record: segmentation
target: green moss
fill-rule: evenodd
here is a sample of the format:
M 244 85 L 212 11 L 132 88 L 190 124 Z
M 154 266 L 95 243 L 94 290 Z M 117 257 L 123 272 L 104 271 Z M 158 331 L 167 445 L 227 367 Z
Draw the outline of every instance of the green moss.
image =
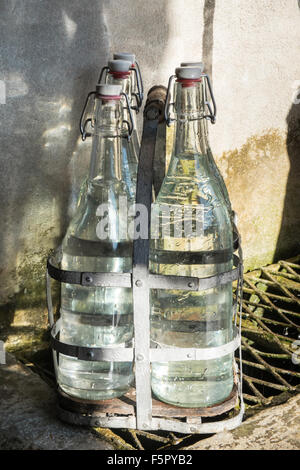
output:
M 244 263 L 246 272 L 261 266 L 265 266 L 275 261 L 278 253 L 278 236 L 282 221 L 283 199 L 285 188 L 282 182 L 288 175 L 288 159 L 286 143 L 287 137 L 284 131 L 274 128 L 267 128 L 259 135 L 252 135 L 241 147 L 223 153 L 220 157 L 216 156 L 216 161 L 224 177 L 234 209 L 239 217 L 239 226 L 244 247 Z M 282 242 L 281 252 L 282 258 L 292 256 L 290 251 L 296 242 L 290 243 L 290 237 Z M 173 128 L 167 129 L 167 155 L 169 155 L 173 139 Z M 257 205 L 251 208 L 251 203 Z
M 116 450 L 135 450 L 135 448 L 128 443 L 117 434 L 116 434 L 111 430 L 107 428 L 103 428 L 97 427 L 99 428 L 94 428 L 94 432 L 95 434 L 114 446 Z
M 257 328 L 255 324 L 256 322 L 252 320 L 246 321 L 248 320 L 243 320 L 243 328 L 248 330 L 243 332 L 244 338 L 247 338 L 249 345 L 253 345 L 256 347 L 262 347 L 266 351 L 273 353 L 282 353 L 282 349 L 280 348 L 278 344 L 275 340 L 273 335 L 259 328 Z M 280 341 L 281 345 L 287 350 L 290 350 L 291 343 L 281 338 Z
M 265 130 L 262 135 L 254 135 L 247 139 L 246 143 L 239 149 L 235 149 L 230 151 L 224 152 L 220 158 L 220 160 L 223 166 L 227 167 L 227 176 L 226 180 L 228 185 L 233 187 L 237 182 L 237 180 L 231 178 L 234 176 L 238 177 L 242 174 L 247 173 L 249 166 L 253 169 L 259 165 L 263 164 L 267 164 L 269 160 L 277 160 L 277 158 L 286 153 L 286 137 L 284 133 L 278 129 L 271 128 Z
M 25 254 L 23 262 L 18 266 L 17 275 L 18 276 L 20 289 L 14 300 L 16 307 L 25 308 L 35 307 L 35 306 L 45 304 L 46 297 L 45 294 L 45 282 L 46 264 L 48 253 L 46 252 L 42 252 L 38 253 L 34 253 L 30 255 L 26 253 Z
M 284 198 L 286 190 L 285 183 L 289 169 L 286 142 L 286 133 L 278 129 L 271 128 L 263 130 L 262 135 L 252 135 L 239 149 L 235 149 L 225 152 L 217 160 L 223 170 L 225 181 L 229 192 L 233 207 L 237 211 L 244 250 L 246 271 L 270 264 L 275 261 L 278 254 L 278 239 L 283 221 L 282 216 L 284 208 Z M 285 239 L 282 248 L 291 249 L 290 241 Z
M 276 249 L 276 242 L 274 238 L 274 248 L 268 252 L 267 253 L 265 252 L 248 257 L 247 256 L 244 260 L 244 271 L 245 273 L 256 269 L 259 267 L 266 266 L 272 264 L 274 261 L 274 257 Z
M 19 290 L 6 304 L 0 306 L 0 339 L 4 340 L 7 351 L 12 353 L 19 357 L 20 355 L 29 359 L 39 351 L 48 348 L 50 339 L 49 333 L 48 320 L 46 301 L 46 261 L 49 253 L 45 250 L 34 253 L 25 253 L 23 260 L 19 265 L 17 271 L 17 275 Z M 58 299 L 58 289 L 53 282 L 54 306 L 55 304 L 55 299 Z

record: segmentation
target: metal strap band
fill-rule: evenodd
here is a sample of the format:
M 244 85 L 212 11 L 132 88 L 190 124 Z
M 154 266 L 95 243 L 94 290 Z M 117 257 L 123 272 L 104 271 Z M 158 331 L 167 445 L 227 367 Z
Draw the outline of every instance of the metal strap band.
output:
M 207 278 L 199 278 L 193 277 L 175 276 L 161 275 L 149 274 L 149 282 L 150 288 L 161 289 L 184 290 L 197 291 L 201 291 L 210 289 L 215 287 L 218 285 L 223 285 L 227 283 L 232 282 L 238 279 L 239 275 L 239 264 L 240 262 L 238 257 L 234 254 L 233 259 L 235 268 L 233 270 L 215 275 Z
M 199 418 L 199 423 L 195 423 L 191 424 L 178 421 L 172 419 L 156 418 L 152 418 L 148 428 L 146 429 L 150 430 L 164 430 L 173 432 L 177 432 L 187 434 L 191 433 L 206 434 L 212 434 L 234 429 L 239 426 L 242 422 L 244 411 L 244 406 L 241 402 L 239 414 L 233 418 L 225 419 L 218 421 L 202 423 Z
M 194 433 L 203 434 L 212 434 L 231 430 L 239 426 L 242 422 L 244 411 L 244 406 L 241 402 L 241 407 L 239 412 L 236 416 L 219 421 L 202 423 L 200 418 L 198 418 L 197 422 L 191 424 L 175 419 L 170 419 L 153 417 L 150 421 L 148 425 L 143 427 L 144 430 L 160 431 L 163 430 L 188 434 Z M 127 428 L 134 429 L 136 425 L 135 417 L 131 416 L 111 416 L 103 414 L 103 416 L 95 416 L 88 414 L 78 414 L 59 407 L 58 410 L 59 416 L 62 420 L 75 425 L 90 426 L 94 427 L 97 426 L 112 428 Z
M 62 270 L 58 267 L 54 266 L 52 258 L 49 258 L 47 262 L 47 269 L 50 276 L 54 279 L 62 283 L 77 284 L 89 287 L 126 287 L 131 288 L 132 286 L 131 273 L 105 273 L 83 272 L 70 271 Z
M 119 347 L 120 345 L 116 347 L 107 347 L 103 348 L 99 347 L 86 347 L 73 345 L 65 343 L 60 341 L 56 338 L 60 331 L 61 323 L 61 318 L 53 326 L 51 332 L 51 343 L 52 349 L 58 352 L 67 356 L 74 357 L 78 358 L 79 360 L 90 361 L 95 361 L 99 362 L 103 361 L 114 362 L 133 362 L 133 348 Z
M 189 290 L 187 291 L 202 291 L 237 280 L 239 275 L 239 259 L 235 254 L 233 257 L 234 269 L 230 271 L 222 273 L 206 278 L 201 278 L 182 276 L 171 276 L 165 275 L 149 274 L 149 288 L 158 289 Z M 72 284 L 77 284 L 88 287 L 117 287 L 132 288 L 132 273 L 105 273 L 83 272 L 68 271 L 59 269 L 52 264 L 52 260 L 50 257 L 47 262 L 47 269 L 50 276 L 54 279 L 60 282 Z
M 61 322 L 60 318 L 52 328 L 51 333 L 51 345 L 53 350 L 70 357 L 75 357 L 81 360 L 87 361 L 124 362 L 132 362 L 134 355 L 134 349 L 129 347 L 120 347 L 120 344 L 115 347 L 86 347 L 68 344 L 60 341 L 57 337 L 60 331 Z M 150 349 L 150 362 L 167 362 L 205 360 L 220 358 L 233 352 L 240 346 L 241 338 L 236 328 L 235 330 L 235 336 L 232 341 L 221 346 L 209 348 L 176 348 L 165 345 L 160 345 L 160 347 Z M 136 361 L 140 363 L 143 362 L 142 356 L 137 355 Z
M 60 282 L 74 284 L 81 284 L 81 272 L 71 271 L 62 270 L 58 268 L 53 264 L 51 256 L 47 261 L 47 270 L 50 277 Z
M 82 273 L 82 280 L 81 285 L 85 286 L 104 287 L 117 287 L 132 288 L 132 278 L 131 273 Z
M 216 359 L 227 355 L 234 352 L 240 345 L 241 341 L 241 337 L 235 328 L 235 335 L 234 339 L 230 342 L 220 346 L 208 348 L 180 348 L 168 347 L 152 349 L 150 350 L 150 354 L 151 362 L 164 362 L 206 360 Z
M 233 250 L 235 251 L 239 249 L 239 235 L 236 229 L 234 229 L 233 232 Z
M 136 425 L 136 420 L 134 416 L 106 416 L 104 413 L 103 416 L 95 416 L 88 414 L 75 413 L 71 411 L 58 407 L 58 415 L 61 420 L 73 425 L 80 426 L 100 427 L 117 428 L 124 428 L 135 429 Z

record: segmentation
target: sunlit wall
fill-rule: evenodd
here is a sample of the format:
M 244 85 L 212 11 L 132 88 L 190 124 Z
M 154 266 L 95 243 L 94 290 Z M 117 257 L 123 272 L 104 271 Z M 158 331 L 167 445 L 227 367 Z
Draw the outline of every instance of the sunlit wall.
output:
M 16 293 L 27 293 L 32 276 L 41 277 L 46 255 L 61 239 L 75 204 L 80 183 L 87 168 L 90 144 L 80 142 L 78 120 L 87 92 L 93 89 L 100 69 L 115 50 L 136 52 L 144 75 L 146 90 L 154 84 L 166 84 L 169 76 L 181 61 L 204 60 L 212 77 L 218 108 L 218 123 L 210 129 L 210 139 L 214 154 L 227 183 L 234 208 L 238 212 L 247 266 L 253 268 L 299 251 L 300 218 L 299 213 L 299 158 L 300 152 L 299 107 L 295 91 L 300 83 L 300 12 L 297 0 L 187 0 L 137 0 L 79 0 L 54 0 L 50 1 L 28 0 L 2 0 L 0 4 L 0 29 L 2 56 L 0 66 L 1 164 L 1 230 L 0 259 L 1 303 L 11 302 Z

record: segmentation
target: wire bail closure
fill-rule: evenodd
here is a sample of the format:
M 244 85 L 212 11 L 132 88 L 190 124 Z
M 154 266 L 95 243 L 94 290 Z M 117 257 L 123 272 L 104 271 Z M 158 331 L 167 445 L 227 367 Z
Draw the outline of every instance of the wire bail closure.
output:
M 91 96 L 96 96 L 96 91 L 93 91 L 88 93 L 82 112 L 80 118 L 80 124 L 79 124 L 81 136 L 82 136 L 82 141 L 86 141 L 86 137 L 90 137 L 92 135 L 91 133 L 86 131 L 86 127 L 89 122 L 91 123 L 93 119 L 89 118 L 84 121 L 84 119 L 87 107 Z
M 97 90 L 90 92 L 89 91 L 81 114 L 79 126 L 82 139 L 82 141 L 85 141 L 87 137 L 91 137 L 92 133 L 86 131 L 88 123 L 92 123 L 92 118 L 85 119 L 86 111 L 90 100 L 92 96 L 96 97 L 98 94 Z M 126 107 L 122 109 L 127 109 L 129 114 L 130 119 L 130 123 L 124 119 L 123 122 L 127 125 L 128 133 L 121 136 L 130 141 L 134 128 L 134 124 L 132 112 L 129 101 L 128 95 L 122 91 L 119 96 L 124 96 L 126 103 Z
M 134 128 L 134 124 L 132 112 L 131 107 L 129 101 L 128 95 L 126 93 L 122 92 L 121 91 L 121 96 L 124 96 L 125 100 L 127 105 L 125 109 L 127 109 L 129 114 L 130 119 L 130 123 L 126 120 L 124 118 L 123 123 L 127 123 L 126 124 L 128 128 L 128 133 L 129 134 L 122 136 L 127 138 L 128 142 L 130 141 Z
M 137 61 L 136 61 L 134 65 L 129 68 L 129 71 L 131 71 L 135 74 L 137 87 L 137 91 L 132 92 L 132 97 L 133 95 L 136 101 L 136 105 L 135 106 L 131 106 L 131 109 L 135 110 L 137 114 L 138 113 L 142 105 L 143 100 L 144 96 L 144 87 L 139 65 Z M 104 83 L 106 83 L 108 74 L 110 70 L 109 66 L 104 66 L 101 70 L 98 80 L 99 85 L 104 79 Z
M 206 119 L 210 120 L 213 125 L 216 121 L 217 109 L 216 103 L 213 92 L 210 79 L 208 75 L 203 73 L 201 76 L 202 79 L 205 80 L 205 90 L 208 89 L 211 101 L 213 105 L 213 110 L 209 101 L 205 95 L 205 104 L 208 110 L 208 114 L 206 114 L 199 119 Z M 167 91 L 166 103 L 165 108 L 165 118 L 167 126 L 170 127 L 171 123 L 177 119 L 171 117 L 170 108 L 175 106 L 174 95 L 175 80 L 177 77 L 176 75 L 172 75 L 169 79 Z M 171 98 L 173 94 L 173 101 L 171 101 Z

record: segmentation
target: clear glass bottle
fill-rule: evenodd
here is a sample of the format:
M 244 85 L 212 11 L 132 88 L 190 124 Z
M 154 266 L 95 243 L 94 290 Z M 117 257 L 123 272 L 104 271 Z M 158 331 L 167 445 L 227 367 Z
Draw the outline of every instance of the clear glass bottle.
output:
M 133 130 L 130 140 L 125 137 L 122 141 L 122 156 L 126 182 L 129 191 L 133 191 L 132 197 L 135 198 L 138 160 L 140 145 L 139 134 L 138 136 L 136 117 L 136 112 L 132 111 Z M 123 93 L 127 94 L 131 106 L 133 106 L 132 93 L 133 92 L 132 87 L 133 86 L 131 77 L 132 73 L 130 70 L 132 63 L 126 60 L 112 60 L 108 62 L 109 71 L 107 77 L 107 83 L 110 84 L 120 85 Z M 130 122 L 130 118 L 129 113 L 125 99 L 122 97 L 123 110 L 124 114 L 124 121 Z M 124 122 L 123 131 L 123 135 L 128 135 L 128 127 Z
M 153 207 L 153 213 L 159 214 L 159 233 L 157 239 L 153 238 L 153 219 L 152 223 L 150 249 L 150 271 L 157 274 L 193 276 L 203 278 L 232 269 L 232 233 L 229 213 L 218 178 L 211 171 L 210 155 L 201 105 L 201 93 L 198 85 L 202 69 L 180 68 L 176 71 L 177 79 L 177 91 L 175 103 L 177 122 L 176 136 L 168 171 Z M 152 290 L 151 299 L 151 339 L 163 347 L 206 348 L 222 345 L 232 340 L 232 285 L 230 283 L 201 292 L 192 292 L 173 290 Z M 152 391 L 161 400 L 174 405 L 186 407 L 206 407 L 221 402 L 230 395 L 233 385 L 233 353 L 219 359 L 184 362 L 152 363 Z M 191 222 L 194 227 L 197 216 L 202 215 L 202 223 L 199 230 L 191 236 L 186 236 L 185 229 L 177 222 L 182 222 L 181 216 L 168 215 L 187 207 L 191 208 Z M 214 263 L 206 256 L 212 254 L 216 257 Z M 166 234 L 164 230 L 169 225 L 170 232 Z
M 121 153 L 122 108 L 120 92 L 121 88 L 115 85 L 99 85 L 97 89 L 90 169 L 87 182 L 83 185 L 76 212 L 63 240 L 61 250 L 61 269 L 82 272 L 129 272 L 132 266 L 132 243 L 123 229 L 127 224 L 126 211 L 120 210 L 119 203 L 123 197 L 130 204 L 134 202 L 125 182 Z M 62 284 L 61 293 L 61 319 L 62 323 L 60 337 L 63 342 L 75 345 L 93 347 L 110 347 L 119 346 L 131 340 L 133 335 L 132 310 L 132 291 L 128 288 L 96 287 L 87 287 L 71 284 Z M 58 381 L 60 388 L 71 396 L 91 400 L 101 400 L 123 395 L 128 390 L 133 378 L 132 363 L 83 361 L 59 354 Z M 104 222 L 109 210 L 109 226 Z
M 208 120 L 204 120 L 204 127 L 201 121 L 198 123 L 202 126 L 199 130 L 201 134 L 204 132 L 206 135 L 206 145 L 207 151 L 210 155 L 209 162 L 209 167 L 211 171 L 214 176 L 219 182 L 220 188 L 222 192 L 231 217 L 232 217 L 232 210 L 231 203 L 229 198 L 228 191 L 226 186 L 222 175 L 214 159 L 212 154 L 211 149 L 208 138 Z M 180 67 L 194 67 L 202 69 L 202 78 L 198 85 L 201 89 L 199 91 L 201 95 L 201 110 L 203 110 L 203 113 L 206 113 L 207 105 L 205 104 L 209 102 L 209 96 L 207 87 L 207 83 L 205 79 L 204 66 L 203 62 L 183 62 Z
M 131 73 L 130 78 L 131 83 L 132 99 L 132 103 L 133 107 L 136 104 L 135 101 L 140 100 L 139 107 L 141 106 L 143 98 L 143 83 L 141 73 L 135 54 L 126 52 L 117 52 L 119 53 L 114 53 L 113 58 L 117 60 L 123 60 L 131 62 L 131 68 L 136 70 L 136 72 Z M 133 98 L 134 93 L 135 94 L 139 95 L 140 92 L 142 94 L 136 98 Z
M 127 61 L 131 63 L 130 67 L 131 69 L 129 78 L 130 84 L 130 100 L 132 109 L 136 109 L 135 110 L 137 114 L 142 105 L 143 97 L 143 82 L 140 69 L 136 58 L 135 54 L 123 52 L 124 53 L 115 53 L 113 56 L 114 60 L 118 60 Z M 138 133 L 137 124 L 135 120 L 134 125 L 135 132 L 134 130 L 132 137 L 134 145 L 135 146 L 137 155 L 139 155 L 140 143 L 140 138 Z M 134 114 L 134 120 L 136 117 Z

